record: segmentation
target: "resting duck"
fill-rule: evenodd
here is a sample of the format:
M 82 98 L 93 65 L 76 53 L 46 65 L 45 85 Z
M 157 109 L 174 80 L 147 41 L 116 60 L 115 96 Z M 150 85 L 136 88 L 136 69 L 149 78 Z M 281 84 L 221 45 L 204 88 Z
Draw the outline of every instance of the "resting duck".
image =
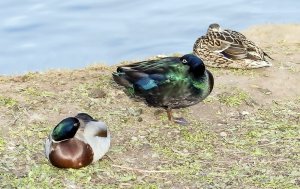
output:
M 124 87 L 129 91 L 134 94 L 134 96 L 144 100 L 148 105 L 156 107 L 162 107 L 166 109 L 169 120 L 181 124 L 187 124 L 186 120 L 182 118 L 173 118 L 172 109 L 187 107 L 198 103 L 207 97 L 212 91 L 214 83 L 213 75 L 209 71 L 205 69 L 205 66 L 201 59 L 192 54 L 188 54 L 181 57 L 167 57 L 154 60 L 144 61 L 118 67 L 116 72 L 113 73 L 113 77 L 116 83 Z
M 45 154 L 47 158 L 53 166 L 60 168 L 72 168 L 77 169 L 88 165 L 98 160 L 104 156 L 109 149 L 110 145 L 110 134 L 105 123 L 98 121 L 94 119 L 89 115 L 85 113 L 80 113 L 74 117 L 69 117 L 63 120 L 54 128 L 49 136 L 46 140 L 45 145 Z
M 268 67 L 272 65 L 266 58 L 272 59 L 269 55 L 251 41 L 247 39 L 244 35 L 238 32 L 227 29 L 223 30 L 219 24 L 214 23 L 209 26 L 208 30 L 206 35 L 199 38 L 196 41 L 193 48 L 193 53 L 199 57 L 204 61 L 206 65 L 213 67 L 225 67 L 234 68 L 251 69 L 255 68 Z

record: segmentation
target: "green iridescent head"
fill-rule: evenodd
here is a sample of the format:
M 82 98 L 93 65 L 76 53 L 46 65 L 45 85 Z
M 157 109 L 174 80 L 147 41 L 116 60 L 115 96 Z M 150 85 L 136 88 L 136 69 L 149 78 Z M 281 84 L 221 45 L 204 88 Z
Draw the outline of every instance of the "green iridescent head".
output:
M 61 121 L 53 130 L 52 135 L 52 139 L 56 141 L 60 141 L 72 138 L 74 137 L 80 125 L 80 123 L 78 119 L 73 117 L 69 117 Z

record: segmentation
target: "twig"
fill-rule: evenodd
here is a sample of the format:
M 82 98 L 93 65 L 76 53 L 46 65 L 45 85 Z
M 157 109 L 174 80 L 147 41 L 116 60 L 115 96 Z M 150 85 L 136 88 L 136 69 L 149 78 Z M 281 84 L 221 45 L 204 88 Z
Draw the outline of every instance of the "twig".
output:
M 14 115 L 15 118 L 13 122 L 12 123 L 11 122 L 9 126 L 11 126 L 15 125 L 19 118 L 20 117 L 15 117 Z
M 274 144 L 275 144 L 279 141 L 274 141 L 272 142 L 271 142 L 263 144 L 257 145 L 261 147 L 263 146 L 266 146 Z
M 105 154 L 105 155 L 111 162 L 115 162 L 114 161 L 109 155 Z
M 128 167 L 124 166 L 116 165 L 112 164 L 113 167 L 117 167 L 123 169 L 134 171 L 142 173 L 176 173 L 179 171 L 167 170 L 147 170 L 135 168 Z

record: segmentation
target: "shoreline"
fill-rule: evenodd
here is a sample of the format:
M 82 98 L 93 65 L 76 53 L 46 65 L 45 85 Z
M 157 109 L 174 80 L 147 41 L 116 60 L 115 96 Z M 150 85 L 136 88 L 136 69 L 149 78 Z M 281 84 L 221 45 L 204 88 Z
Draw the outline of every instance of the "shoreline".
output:
M 269 47 L 269 43 L 265 40 L 261 38 L 268 38 L 267 34 L 265 30 L 269 31 L 274 30 L 279 30 L 283 32 L 281 34 L 279 33 L 278 32 L 277 37 L 282 40 L 291 40 L 291 38 L 289 34 L 285 34 L 291 32 L 295 33 L 300 32 L 300 24 L 295 23 L 281 24 L 275 24 L 269 23 L 271 24 L 267 24 L 255 25 L 251 26 L 246 29 L 241 31 L 241 33 L 245 34 L 250 40 L 254 41 L 257 45 L 265 47 L 267 51 Z M 65 72 L 79 70 L 84 70 L 98 65 L 108 67 L 115 67 L 120 64 L 124 62 L 130 62 L 141 61 L 151 59 L 162 55 L 150 55 L 148 58 L 144 59 L 139 59 L 139 58 L 132 60 L 125 60 L 114 65 L 109 65 L 109 63 L 104 63 L 100 61 L 98 62 L 100 63 L 93 63 L 87 66 L 79 68 L 52 68 L 47 70 L 35 71 L 29 71 L 25 73 L 10 74 L 6 74 L 0 75 L 0 77 L 16 77 L 32 73 L 46 74 L 49 72 Z M 175 53 L 177 52 L 165 56 L 181 55 L 181 53 Z M 277 40 L 278 43 L 278 41 L 274 35 L 272 39 L 273 40 Z M 260 31 L 260 35 L 257 35 L 257 31 Z M 300 41 L 299 37 L 297 41 Z

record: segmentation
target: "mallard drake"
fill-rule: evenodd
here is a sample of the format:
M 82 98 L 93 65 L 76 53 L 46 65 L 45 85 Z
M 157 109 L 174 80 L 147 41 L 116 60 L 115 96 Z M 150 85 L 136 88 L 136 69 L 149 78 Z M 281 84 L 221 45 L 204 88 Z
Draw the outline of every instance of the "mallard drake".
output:
M 193 48 L 193 53 L 202 59 L 206 65 L 213 67 L 224 67 L 235 68 L 250 69 L 255 68 L 268 67 L 272 65 L 268 60 L 267 62 L 267 57 L 273 59 L 253 42 L 249 40 L 242 34 L 236 31 L 231 30 L 227 29 L 223 30 L 219 24 L 215 23 L 210 25 L 206 34 L 206 35 L 199 38 L 196 41 Z
M 52 131 L 49 136 L 46 140 L 45 145 L 45 154 L 47 158 L 53 166 L 60 168 L 72 168 L 77 169 L 88 165 L 98 160 L 106 154 L 109 149 L 110 145 L 110 134 L 105 123 L 98 121 L 94 119 L 89 115 L 85 113 L 80 113 L 74 117 L 69 117 L 61 121 Z
M 162 107 L 166 109 L 168 114 L 168 119 L 177 123 L 181 123 L 186 124 L 187 122 L 182 118 L 173 118 L 172 109 L 187 107 L 198 103 L 207 97 L 212 91 L 214 83 L 213 75 L 209 71 L 205 69 L 205 66 L 201 59 L 192 54 L 188 54 L 181 57 L 166 57 L 153 60 L 139 62 L 128 65 L 118 67 L 116 72 L 113 73 L 113 77 L 116 83 L 124 87 L 134 95 L 134 96 L 144 100 L 148 105 L 156 107 Z

